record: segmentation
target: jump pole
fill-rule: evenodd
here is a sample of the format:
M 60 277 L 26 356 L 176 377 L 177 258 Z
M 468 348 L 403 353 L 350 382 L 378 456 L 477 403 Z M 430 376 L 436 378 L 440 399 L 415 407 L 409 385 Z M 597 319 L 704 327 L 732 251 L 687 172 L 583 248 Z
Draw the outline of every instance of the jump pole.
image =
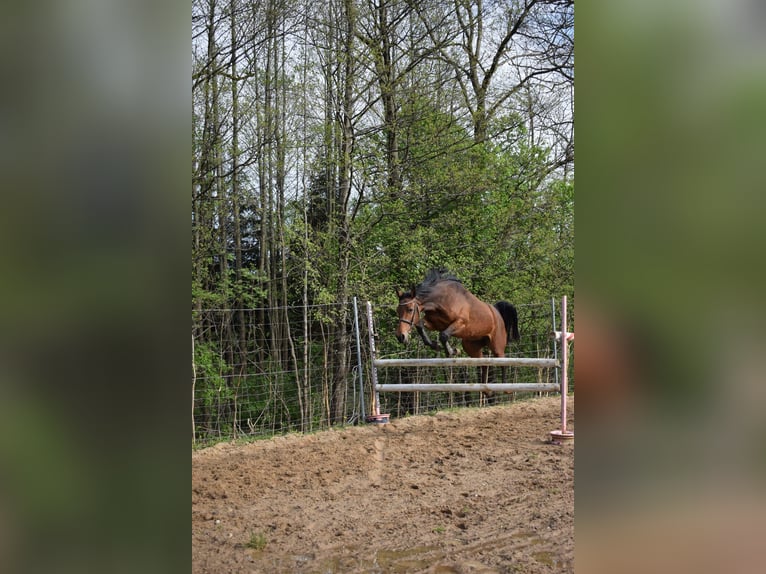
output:
M 357 299 L 356 295 L 353 299 L 354 317 L 355 335 L 357 351 L 357 366 L 359 377 L 360 405 L 361 420 L 366 420 L 365 406 L 364 389 L 363 373 L 362 358 L 360 336 Z
M 486 384 L 478 383 L 415 383 L 411 384 L 388 384 L 378 385 L 377 390 L 380 392 L 458 392 L 462 391 L 475 392 L 502 392 L 506 393 L 515 392 L 536 392 L 559 391 L 560 384 L 554 383 L 490 383 Z
M 368 330 L 369 336 L 370 350 L 372 361 L 371 376 L 371 380 L 373 388 L 373 403 L 372 407 L 373 413 L 365 418 L 366 422 L 377 424 L 385 424 L 389 422 L 390 414 L 380 414 L 380 408 L 379 387 L 378 382 L 376 364 L 376 352 L 374 336 L 374 326 L 371 301 L 367 301 L 366 305 L 367 309 Z
M 551 442 L 556 444 L 560 444 L 574 440 L 574 431 L 567 431 L 567 403 L 568 381 L 567 366 L 568 368 L 568 342 L 574 339 L 574 333 L 567 333 L 567 297 L 563 295 L 561 306 L 561 331 L 556 333 L 556 339 L 560 341 L 561 347 L 561 356 L 560 360 L 561 370 L 561 428 L 550 432 Z
M 448 367 L 465 366 L 504 366 L 525 367 L 550 368 L 559 366 L 559 360 L 548 358 L 479 357 L 481 358 L 456 357 L 450 358 L 414 359 L 380 359 L 372 361 L 376 367 L 439 367 L 444 366 Z

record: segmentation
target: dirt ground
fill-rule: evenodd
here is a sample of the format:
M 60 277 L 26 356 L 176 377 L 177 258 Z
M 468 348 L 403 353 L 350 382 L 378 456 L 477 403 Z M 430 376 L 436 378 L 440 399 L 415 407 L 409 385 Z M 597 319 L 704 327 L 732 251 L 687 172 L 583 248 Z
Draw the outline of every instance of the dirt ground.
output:
M 548 432 L 559 427 L 559 397 L 545 397 L 503 406 L 447 412 L 395 420 L 386 425 L 357 426 L 309 435 L 279 437 L 246 445 L 221 444 L 192 453 L 192 558 L 194 573 L 319 573 L 356 572 L 381 573 L 534 573 L 573 572 L 574 568 L 574 444 L 551 445 Z M 573 430 L 574 400 L 570 402 L 570 425 Z

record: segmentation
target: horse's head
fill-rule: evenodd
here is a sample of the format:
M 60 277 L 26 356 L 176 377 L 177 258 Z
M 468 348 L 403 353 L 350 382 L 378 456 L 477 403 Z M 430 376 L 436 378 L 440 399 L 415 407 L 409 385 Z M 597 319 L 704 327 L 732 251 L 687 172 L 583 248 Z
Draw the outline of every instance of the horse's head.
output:
M 397 289 L 396 291 L 399 302 L 397 308 L 398 322 L 396 330 L 396 334 L 397 340 L 401 343 L 407 343 L 409 339 L 411 328 L 417 322 L 419 313 L 419 303 L 415 296 L 415 288 L 413 287 L 410 292 L 401 292 Z

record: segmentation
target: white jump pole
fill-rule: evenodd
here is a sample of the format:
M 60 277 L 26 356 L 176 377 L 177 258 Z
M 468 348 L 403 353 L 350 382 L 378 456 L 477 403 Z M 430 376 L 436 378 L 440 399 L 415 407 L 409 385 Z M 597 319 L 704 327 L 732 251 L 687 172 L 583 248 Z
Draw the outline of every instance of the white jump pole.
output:
M 374 361 L 374 365 L 381 368 L 388 367 L 438 367 L 443 366 L 447 367 L 466 366 L 502 366 L 550 368 L 559 366 L 559 360 L 548 358 L 521 358 L 501 357 L 459 358 L 455 357 L 453 358 L 411 359 L 379 359 Z
M 377 390 L 380 392 L 458 392 L 462 391 L 477 392 L 534 392 L 559 391 L 560 385 L 556 383 L 490 383 L 486 384 L 478 383 L 415 383 L 413 384 L 386 384 L 378 385 Z
M 373 367 L 385 368 L 392 367 L 455 367 L 462 366 L 475 367 L 484 366 L 553 368 L 559 366 L 559 360 L 550 358 L 518 358 L 502 357 L 458 358 L 413 359 L 383 359 L 373 360 Z M 376 397 L 378 392 L 459 392 L 463 391 L 474 392 L 533 392 L 560 391 L 560 383 L 481 383 L 477 384 L 465 383 L 417 383 L 415 384 L 376 384 Z

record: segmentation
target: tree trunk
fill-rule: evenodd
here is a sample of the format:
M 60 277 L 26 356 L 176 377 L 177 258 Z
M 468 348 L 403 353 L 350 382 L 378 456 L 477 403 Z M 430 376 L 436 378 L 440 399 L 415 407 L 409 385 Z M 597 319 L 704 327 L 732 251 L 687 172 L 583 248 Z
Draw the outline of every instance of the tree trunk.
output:
M 352 151 L 354 139 L 352 120 L 353 112 L 354 48 L 355 18 L 353 0 L 343 0 L 343 13 L 346 25 L 343 48 L 342 84 L 343 88 L 341 104 L 342 108 L 341 114 L 338 194 L 335 217 L 338 236 L 338 253 L 337 300 L 340 307 L 335 325 L 336 368 L 332 385 L 331 408 L 332 423 L 338 424 L 344 421 L 346 406 L 345 402 L 348 383 L 348 343 L 349 339 L 348 320 L 348 279 L 351 244 L 350 239 L 349 203 L 351 191 L 352 165 Z

